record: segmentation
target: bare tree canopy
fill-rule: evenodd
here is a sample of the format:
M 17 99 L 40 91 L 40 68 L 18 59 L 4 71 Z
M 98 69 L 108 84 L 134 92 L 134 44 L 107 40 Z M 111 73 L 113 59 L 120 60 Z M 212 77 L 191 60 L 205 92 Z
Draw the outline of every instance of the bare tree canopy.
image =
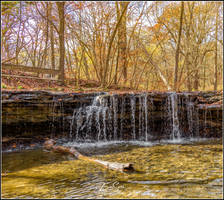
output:
M 2 56 L 2 63 L 50 69 L 60 71 L 58 77 L 65 85 L 66 79 L 73 78 L 77 86 L 83 81 L 96 81 L 101 88 L 107 88 L 113 85 L 138 90 L 162 90 L 187 91 L 210 90 L 222 90 L 223 52 L 223 4 L 219 2 L 169 2 L 165 1 L 161 2 L 96 2 L 92 1 L 88 2 L 11 2 L 2 2 L 1 16 L 2 20 L 2 36 L 1 40 Z

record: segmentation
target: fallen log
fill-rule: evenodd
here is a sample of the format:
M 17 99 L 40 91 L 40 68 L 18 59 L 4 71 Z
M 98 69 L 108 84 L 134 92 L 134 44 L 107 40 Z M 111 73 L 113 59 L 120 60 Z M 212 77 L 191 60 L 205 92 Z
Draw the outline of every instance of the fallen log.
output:
M 134 168 L 132 163 L 124 163 L 110 162 L 106 161 L 98 160 L 97 159 L 85 156 L 78 152 L 75 148 L 71 147 L 72 148 L 60 146 L 55 146 L 56 142 L 52 139 L 48 139 L 50 140 L 45 141 L 44 146 L 44 148 L 48 150 L 52 150 L 53 152 L 70 154 L 74 156 L 78 159 L 88 161 L 95 163 L 97 163 L 109 169 L 115 170 L 123 172 L 132 171 L 134 171 Z

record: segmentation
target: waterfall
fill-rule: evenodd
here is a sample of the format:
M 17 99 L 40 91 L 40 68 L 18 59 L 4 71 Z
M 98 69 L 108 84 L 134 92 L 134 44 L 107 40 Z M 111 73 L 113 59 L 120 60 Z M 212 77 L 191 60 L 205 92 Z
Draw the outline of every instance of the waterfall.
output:
M 199 130 L 199 109 L 197 108 L 195 112 L 196 112 L 196 137 L 198 137 L 198 139 L 200 135 Z
M 160 138 L 169 139 L 176 141 L 180 140 L 183 134 L 187 133 L 190 137 L 199 136 L 199 118 L 198 110 L 195 105 L 190 96 L 186 93 L 185 98 L 173 92 L 167 94 L 167 101 L 165 105 L 168 112 L 161 121 L 158 121 L 158 114 L 163 113 L 163 109 L 161 110 L 163 103 L 163 101 L 149 97 L 149 93 L 139 94 L 133 94 L 129 96 L 129 102 L 127 96 L 111 95 L 99 95 L 94 97 L 91 105 L 81 107 L 74 109 L 70 124 L 69 138 L 78 141 L 105 141 L 130 140 L 149 141 L 152 139 Z M 157 119 L 153 115 L 155 114 L 148 114 L 150 113 L 157 113 Z M 169 134 L 163 134 L 170 130 Z
M 84 107 L 80 107 L 79 109 L 74 109 L 72 117 L 70 124 L 69 138 L 74 139 L 73 132 L 75 126 L 75 140 L 79 141 L 87 138 L 91 140 L 101 141 L 102 140 L 107 141 L 107 137 L 110 140 L 115 139 L 113 140 L 118 140 L 118 115 L 117 117 L 118 109 L 118 100 L 115 96 L 111 96 L 111 103 L 109 106 L 107 100 L 106 102 L 103 95 L 99 96 L 96 96 L 93 100 L 92 105 Z M 107 132 L 108 128 L 110 130 L 109 137 L 107 136 Z M 122 103 L 123 105 L 122 112 L 124 112 L 124 102 Z M 113 131 L 113 136 L 111 133 L 112 129 Z M 122 136 L 122 133 L 119 134 Z M 113 112 L 113 117 L 112 115 Z M 123 126 L 122 124 L 121 127 Z
M 97 141 L 100 141 L 101 131 L 100 117 L 100 114 L 102 110 L 101 106 L 98 110 L 96 120 L 96 122 L 98 129 Z
M 204 115 L 204 128 L 208 127 L 207 126 L 207 108 L 205 108 Z
M 148 101 L 147 103 L 148 94 L 145 94 L 144 99 L 145 114 L 145 141 L 148 141 Z
M 135 118 L 136 104 L 136 98 L 134 95 L 132 96 L 130 102 L 131 100 L 131 109 L 132 123 L 132 131 L 133 129 L 132 135 L 132 139 L 135 140 L 136 140 L 136 133 L 135 128 L 136 126 L 135 125 L 136 121 L 135 123 Z
M 51 106 L 52 120 L 51 125 L 50 123 L 51 133 L 51 138 L 55 137 L 55 118 L 56 108 L 57 104 L 54 98 L 53 97 L 53 101 Z
M 142 131 L 142 103 L 141 99 L 142 99 L 140 94 L 139 99 L 139 138 L 140 138 L 142 134 L 141 135 Z
M 107 111 L 108 115 L 108 121 L 107 126 L 109 127 L 107 127 L 109 131 L 108 135 L 109 133 L 109 141 L 113 140 L 112 139 L 113 129 L 113 122 L 112 113 L 110 107 L 109 107 Z
M 103 118 L 104 132 L 104 141 L 107 141 L 107 131 L 105 130 L 107 130 L 106 126 L 107 128 L 106 119 L 107 107 L 103 109 Z
M 69 138 L 72 139 L 73 126 L 76 112 L 75 108 L 73 111 L 72 119 L 71 120 L 70 127 Z
M 154 108 L 155 110 L 153 102 L 153 98 L 151 96 L 150 100 L 150 104 L 151 104 L 150 108 L 150 112 L 153 112 Z M 152 131 L 154 128 L 154 118 L 151 113 L 150 117 L 150 121 L 152 126 Z M 151 136 L 151 135 L 150 134 L 150 136 Z
M 82 107 L 81 109 L 80 107 L 77 113 L 76 122 L 76 131 L 75 140 L 78 141 L 80 139 L 79 134 L 79 129 L 81 129 L 83 121 L 83 117 L 81 111 L 82 111 Z
M 114 122 L 113 120 L 114 124 L 113 122 L 114 128 L 114 140 L 117 140 L 118 138 L 117 134 L 118 126 L 118 119 L 117 114 L 118 110 L 117 106 L 118 108 L 118 103 L 117 99 L 113 94 L 112 98 L 112 102 L 113 102 L 112 106 L 114 115 Z
M 193 120 L 194 108 L 194 104 L 195 103 L 191 102 L 191 98 L 188 93 L 185 94 L 186 102 L 187 117 L 188 127 L 189 129 L 188 130 L 190 134 L 191 137 L 193 137 L 193 123 L 194 125 Z
M 178 103 L 177 94 L 175 93 L 171 93 L 168 97 L 168 106 L 169 112 L 171 116 L 172 120 L 172 130 L 171 139 L 174 140 L 180 140 L 181 136 L 179 128 L 179 124 L 178 111 Z
M 122 100 L 121 105 L 121 113 L 120 117 L 121 115 L 120 122 L 120 136 L 119 140 L 122 140 L 123 133 L 123 129 L 124 115 L 125 109 L 124 111 L 125 107 L 125 104 L 124 106 L 125 100 L 125 98 L 123 97 L 120 99 Z

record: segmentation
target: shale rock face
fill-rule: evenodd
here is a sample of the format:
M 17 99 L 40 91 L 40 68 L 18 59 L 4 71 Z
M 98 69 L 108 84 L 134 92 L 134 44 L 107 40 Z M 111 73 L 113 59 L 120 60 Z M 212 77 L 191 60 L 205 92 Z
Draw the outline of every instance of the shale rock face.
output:
M 208 92 L 176 93 L 155 93 L 123 94 L 91 93 L 54 93 L 43 91 L 24 91 L 20 92 L 2 91 L 2 127 L 3 137 L 62 137 L 70 140 L 83 141 L 133 140 L 148 141 L 154 140 L 196 137 L 222 137 L 222 93 Z
M 3 91 L 2 94 L 2 124 L 3 136 L 28 135 L 48 135 L 54 131 L 57 131 L 58 135 L 63 128 L 63 121 L 71 117 L 74 109 L 90 105 L 94 97 L 101 94 L 101 93 L 82 94 L 72 93 L 67 94 L 63 93 L 54 93 L 43 91 L 18 91 L 14 92 L 8 91 Z

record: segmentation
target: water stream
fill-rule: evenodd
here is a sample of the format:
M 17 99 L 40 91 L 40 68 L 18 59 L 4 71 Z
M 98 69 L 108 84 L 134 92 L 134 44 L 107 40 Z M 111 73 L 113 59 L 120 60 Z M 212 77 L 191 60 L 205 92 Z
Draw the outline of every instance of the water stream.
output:
M 222 147 L 221 140 L 206 140 L 208 141 L 193 142 L 186 144 L 172 144 L 164 143 L 157 144 L 141 142 L 124 143 L 106 142 L 87 144 L 80 143 L 75 145 L 71 143 L 66 145 L 73 145 L 82 153 L 102 160 L 106 160 L 116 162 L 129 162 L 133 163 L 138 172 L 129 174 L 112 171 L 93 163 L 75 159 L 69 156 L 63 156 L 59 154 L 47 152 L 40 149 L 13 153 L 3 153 L 3 162 L 2 171 L 4 175 L 2 178 L 2 198 L 65 198 L 69 199 L 74 198 L 138 198 L 174 198 L 178 199 L 187 198 L 209 198 L 222 199 L 222 172 L 223 166 Z
M 137 171 L 133 173 L 121 173 L 106 169 L 96 164 L 81 160 L 77 160 L 73 157 L 45 151 L 40 148 L 14 152 L 3 152 L 2 181 L 2 198 L 108 198 L 181 198 L 223 198 L 222 192 L 223 148 L 221 139 L 206 139 L 200 138 L 199 129 L 199 111 L 192 96 L 187 93 L 181 96 L 174 92 L 170 92 L 161 100 L 156 99 L 148 93 L 134 94 L 127 96 L 120 96 L 116 94 L 109 95 L 105 94 L 95 96 L 90 104 L 73 108 L 69 117 L 69 124 L 67 132 L 67 137 L 57 141 L 60 145 L 77 148 L 82 154 L 106 161 L 132 163 Z M 60 122 L 64 129 L 66 122 L 64 116 L 66 112 L 63 102 L 53 101 L 51 110 L 53 122 L 50 126 L 54 139 L 56 129 L 55 122 L 57 117 L 56 108 L 63 114 Z M 204 116 L 204 128 L 207 128 L 207 117 L 212 118 L 212 113 L 205 109 Z

